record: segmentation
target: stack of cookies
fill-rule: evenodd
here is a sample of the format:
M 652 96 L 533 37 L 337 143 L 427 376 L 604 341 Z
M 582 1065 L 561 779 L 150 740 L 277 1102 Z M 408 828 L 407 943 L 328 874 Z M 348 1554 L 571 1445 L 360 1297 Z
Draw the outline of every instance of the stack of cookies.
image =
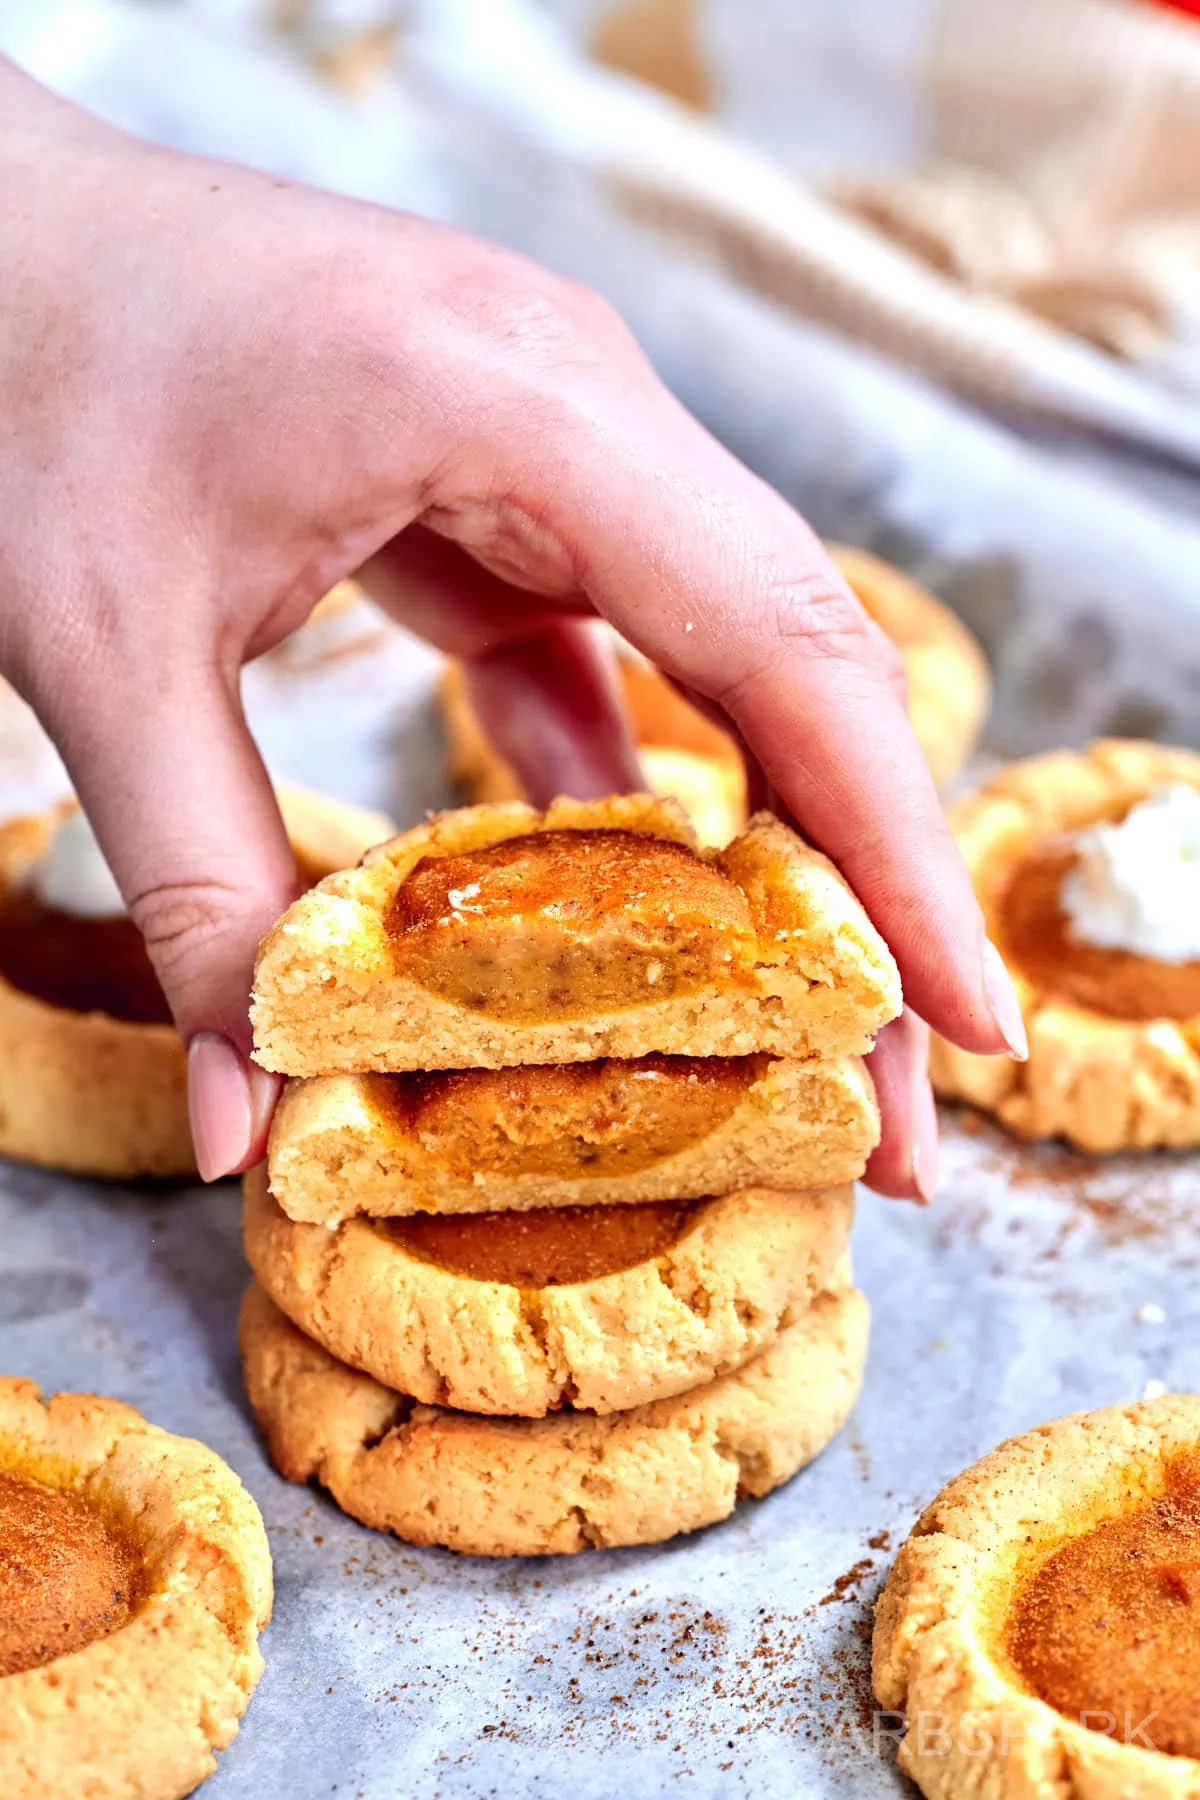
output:
M 831 864 L 766 815 L 721 852 L 702 851 L 674 803 L 634 795 L 597 802 L 556 801 L 544 815 L 516 801 L 446 813 L 370 852 L 360 867 L 328 878 L 294 904 L 260 949 L 253 1011 L 257 1059 L 288 1076 L 265 1163 L 246 1177 L 246 1244 L 256 1278 L 243 1308 L 242 1345 L 248 1391 L 278 1469 L 291 1480 L 318 1479 L 353 1516 L 410 1540 L 477 1553 L 522 1554 L 655 1541 L 726 1517 L 741 1494 L 765 1494 L 812 1458 L 841 1427 L 859 1389 L 868 1319 L 846 1264 L 852 1189 L 879 1134 L 874 1095 L 859 1056 L 901 1003 L 890 953 Z

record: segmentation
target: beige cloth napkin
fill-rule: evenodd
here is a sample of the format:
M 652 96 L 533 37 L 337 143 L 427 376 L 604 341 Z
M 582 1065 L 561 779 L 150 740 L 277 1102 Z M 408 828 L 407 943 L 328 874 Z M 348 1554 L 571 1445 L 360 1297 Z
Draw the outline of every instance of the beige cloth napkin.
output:
M 118 123 L 174 146 L 227 156 L 490 234 L 608 293 L 686 406 L 828 535 L 871 545 L 951 600 L 988 647 L 995 683 L 991 746 L 1007 753 L 1113 731 L 1200 743 L 1200 430 L 1194 399 L 1166 383 L 1184 349 L 1181 260 L 1160 288 L 1160 348 L 1118 357 L 985 285 L 1030 260 L 1020 232 L 973 226 L 974 285 L 934 267 L 830 197 L 845 182 L 904 185 L 936 168 L 929 80 L 949 0 L 692 0 L 705 35 L 685 72 L 706 113 L 599 64 L 588 48 L 618 57 L 599 29 L 614 0 L 293 0 L 285 16 L 277 0 L 6 0 L 0 7 L 0 45 L 47 81 Z M 1065 17 L 1103 8 L 1166 43 L 1193 42 L 1189 22 L 1127 0 L 1037 0 Z M 952 388 L 1049 422 L 1050 430 L 1015 431 L 956 400 Z M 1064 111 L 1060 155 L 1077 159 L 1061 190 L 1087 196 L 1088 160 Z M 659 36 L 660 78 L 678 87 L 679 30 Z M 1037 109 L 1049 140 L 1062 105 L 1049 90 Z M 1015 19 L 1025 0 L 974 0 Z M 1137 454 L 1148 445 L 1173 452 L 1189 469 Z M 1176 173 L 1187 197 L 1192 157 Z
M 827 187 L 835 201 L 971 292 L 996 294 L 1117 355 L 1136 359 L 1152 354 L 1172 331 L 1178 301 L 1200 277 L 1200 23 L 1133 0 L 937 0 L 906 71 L 920 131 L 920 154 L 909 167 L 863 172 L 848 166 Z M 602 60 L 660 86 L 691 106 L 722 117 L 722 79 L 707 30 L 713 8 L 703 0 L 617 0 L 591 20 L 590 47 Z M 776 40 L 774 10 L 743 9 L 747 61 L 765 65 L 775 51 L 795 50 L 795 39 Z M 798 117 L 794 153 L 803 155 L 807 122 Z
M 1200 457 L 1200 116 L 1200 25 L 1147 0 L 856 0 L 834 9 L 817 0 L 524 0 L 511 10 L 549 20 L 562 32 L 555 68 L 529 66 L 526 102 L 541 154 L 585 165 L 605 203 L 658 233 L 666 254 L 705 258 L 796 315 L 822 322 L 989 405 L 1124 438 L 1196 465 Z M 406 62 L 406 43 L 428 29 L 430 4 L 407 0 L 266 0 L 273 24 L 345 91 L 361 96 L 386 75 L 421 89 L 420 64 Z M 679 106 L 631 109 L 624 83 L 597 79 L 599 66 L 657 87 Z M 580 87 L 582 127 L 564 133 L 558 116 L 573 82 Z M 447 4 L 441 32 L 469 34 L 471 9 Z M 496 65 L 497 83 L 521 79 Z

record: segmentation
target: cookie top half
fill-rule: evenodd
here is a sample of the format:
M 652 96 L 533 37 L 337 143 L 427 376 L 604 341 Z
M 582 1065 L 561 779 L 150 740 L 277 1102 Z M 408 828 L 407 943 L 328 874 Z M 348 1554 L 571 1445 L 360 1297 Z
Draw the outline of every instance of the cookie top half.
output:
M 257 1061 L 287 1075 L 510 1066 L 653 1054 L 828 1056 L 861 1053 L 901 1005 L 899 976 L 889 951 L 834 865 L 776 819 L 762 814 L 724 851 L 702 852 L 678 807 L 643 794 L 589 802 L 559 799 L 543 814 L 518 802 L 443 814 L 371 851 L 358 868 L 330 877 L 295 903 L 262 942 L 257 966 L 252 1011 Z

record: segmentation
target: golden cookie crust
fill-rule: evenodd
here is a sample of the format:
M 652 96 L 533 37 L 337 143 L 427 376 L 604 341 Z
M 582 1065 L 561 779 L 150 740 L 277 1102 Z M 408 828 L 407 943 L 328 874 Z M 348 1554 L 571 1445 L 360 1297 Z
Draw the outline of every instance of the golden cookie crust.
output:
M 618 646 L 617 662 L 644 775 L 653 793 L 678 800 L 703 845 L 722 847 L 744 830 L 748 818 L 744 761 L 734 741 L 690 706 L 658 671 Z M 470 701 L 461 663 L 448 663 L 438 685 L 438 699 L 447 738 L 447 775 L 462 786 L 472 804 L 499 803 L 528 798 L 520 781 L 486 736 Z
M 1158 1147 L 1186 1148 L 1200 1144 L 1200 1020 L 1127 1021 L 1110 1018 L 1039 990 L 1019 967 L 1011 969 L 1029 1036 L 1030 1054 L 1026 1064 L 972 1055 L 935 1037 L 931 1049 L 931 1078 L 939 1094 L 967 1101 L 999 1118 L 1013 1132 L 1028 1139 L 1060 1137 L 1093 1154 Z M 998 898 L 1013 867 L 1038 843 L 1119 813 L 1174 781 L 1200 788 L 1200 754 L 1139 741 L 1098 740 L 1082 751 L 1058 751 L 1007 765 L 976 793 L 952 805 L 948 815 L 993 936 L 1000 932 Z
M 699 1202 L 683 1234 L 662 1253 L 616 1272 L 568 1284 L 526 1288 L 464 1276 L 418 1255 L 367 1219 L 355 1218 L 334 1229 L 291 1221 L 271 1196 L 263 1164 L 244 1177 L 246 1254 L 259 1283 L 291 1321 L 339 1360 L 426 1404 L 488 1414 L 540 1417 L 567 1404 L 606 1414 L 676 1395 L 739 1367 L 785 1330 L 826 1286 L 847 1242 L 853 1215 L 853 1190 L 849 1185 L 814 1192 L 755 1189 Z
M 255 1284 L 242 1305 L 241 1341 L 247 1390 L 279 1473 L 296 1482 L 318 1479 L 345 1511 L 374 1528 L 390 1530 L 410 1542 L 484 1555 L 571 1553 L 583 1548 L 653 1543 L 724 1519 L 743 1495 L 765 1495 L 816 1456 L 843 1426 L 860 1388 L 868 1329 L 867 1301 L 853 1287 L 827 1291 L 765 1350 L 742 1368 L 684 1395 L 614 1415 L 562 1412 L 538 1420 L 493 1418 L 423 1406 L 340 1363 L 295 1329 Z
M 877 1606 L 873 1650 L 873 1686 L 881 1707 L 908 1715 L 909 1729 L 899 1748 L 900 1766 L 931 1800 L 1025 1800 L 1034 1796 L 1087 1800 L 1195 1800 L 1200 1793 L 1200 1761 L 1162 1754 L 1095 1732 L 1064 1716 L 1029 1692 L 1007 1657 L 1001 1636 L 1016 1584 L 1055 1543 L 1153 1499 L 1162 1491 L 1169 1459 L 1200 1446 L 1200 1396 L 1176 1396 L 1062 1418 L 1005 1443 L 950 1483 L 926 1510 L 902 1548 Z
M 990 673 L 980 645 L 953 611 L 895 567 L 869 552 L 832 542 L 826 546 L 830 556 L 871 617 L 900 650 L 907 682 L 909 719 L 937 785 L 945 785 L 970 757 L 982 731 L 990 700 Z
M 102 1013 L 77 1013 L 21 991 L 0 976 L 0 1154 L 46 1167 L 111 1178 L 194 1176 L 195 1161 L 187 1113 L 185 1053 L 173 1026 L 119 1020 Z M 298 857 L 311 868 L 330 872 L 356 860 L 393 827 L 386 817 L 281 784 L 277 791 L 289 834 Z M 75 804 L 74 802 L 0 825 L 0 890 L 12 887 L 44 852 L 63 813 Z
M 337 1075 L 289 1080 L 275 1114 L 269 1144 L 270 1189 L 288 1217 L 331 1225 L 358 1214 L 380 1217 L 426 1212 L 449 1214 L 697 1198 L 754 1186 L 815 1188 L 858 1179 L 879 1137 L 879 1115 L 870 1078 L 858 1057 L 830 1061 L 766 1059 L 730 1115 L 717 1121 L 705 1136 L 644 1168 L 573 1176 L 536 1173 L 500 1173 L 479 1163 L 470 1175 L 450 1166 L 423 1143 L 419 1131 L 393 1122 L 377 1098 L 381 1076 Z M 523 1120 L 512 1125 L 514 1145 L 577 1128 L 577 1121 L 555 1125 L 552 1115 L 521 1135 Z
M 0 1378 L 0 1469 L 69 1490 L 125 1522 L 144 1559 L 149 1585 L 126 1624 L 67 1656 L 0 1679 L 0 1793 L 12 1800 L 127 1800 L 172 1800 L 189 1793 L 216 1767 L 215 1752 L 229 1745 L 263 1669 L 257 1636 L 269 1620 L 272 1602 L 272 1562 L 259 1510 L 230 1469 L 207 1446 L 160 1431 L 120 1402 L 65 1392 L 44 1402 L 32 1381 Z
M 643 835 L 697 849 L 679 806 L 644 794 L 592 801 L 557 800 L 542 814 L 518 802 L 442 813 L 370 852 L 359 868 L 332 876 L 299 899 L 264 938 L 258 956 L 252 1009 L 256 1059 L 266 1068 L 291 1075 L 508 1066 L 651 1054 L 740 1055 L 761 1051 L 786 1056 L 858 1054 L 900 1007 L 899 978 L 892 956 L 833 864 L 770 815 L 762 814 L 723 852 L 696 853 L 723 871 L 745 893 L 759 942 L 754 985 L 670 998 L 580 1020 L 516 1023 L 477 1014 L 392 971 L 385 921 L 388 904 L 418 861 L 493 848 L 511 838 L 562 830 L 609 830 Z

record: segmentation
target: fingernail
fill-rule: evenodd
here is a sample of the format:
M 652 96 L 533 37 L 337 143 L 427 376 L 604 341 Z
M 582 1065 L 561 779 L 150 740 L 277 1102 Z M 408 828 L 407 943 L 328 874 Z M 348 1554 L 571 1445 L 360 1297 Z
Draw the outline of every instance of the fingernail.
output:
M 982 957 L 983 981 L 994 1022 L 1014 1058 L 1021 1061 L 1027 1060 L 1029 1052 L 1027 1036 L 1019 1000 L 1007 969 L 997 948 L 990 939 L 984 938 Z
M 251 1133 L 250 1154 L 256 1161 L 266 1154 L 267 1138 L 275 1107 L 283 1086 L 283 1078 L 260 1067 L 250 1060 L 245 1065 L 249 1083 L 251 1104 Z
M 265 1129 L 263 1089 L 253 1076 L 266 1073 L 252 1069 L 235 1045 L 219 1033 L 205 1031 L 192 1038 L 188 1048 L 188 1099 L 192 1136 L 200 1178 L 208 1182 L 236 1172 L 245 1166 Z
M 928 1081 L 922 1081 L 915 1105 L 914 1138 L 911 1155 L 913 1181 L 916 1199 L 920 1205 L 930 1205 L 936 1196 L 939 1155 L 939 1130 L 935 1101 Z

